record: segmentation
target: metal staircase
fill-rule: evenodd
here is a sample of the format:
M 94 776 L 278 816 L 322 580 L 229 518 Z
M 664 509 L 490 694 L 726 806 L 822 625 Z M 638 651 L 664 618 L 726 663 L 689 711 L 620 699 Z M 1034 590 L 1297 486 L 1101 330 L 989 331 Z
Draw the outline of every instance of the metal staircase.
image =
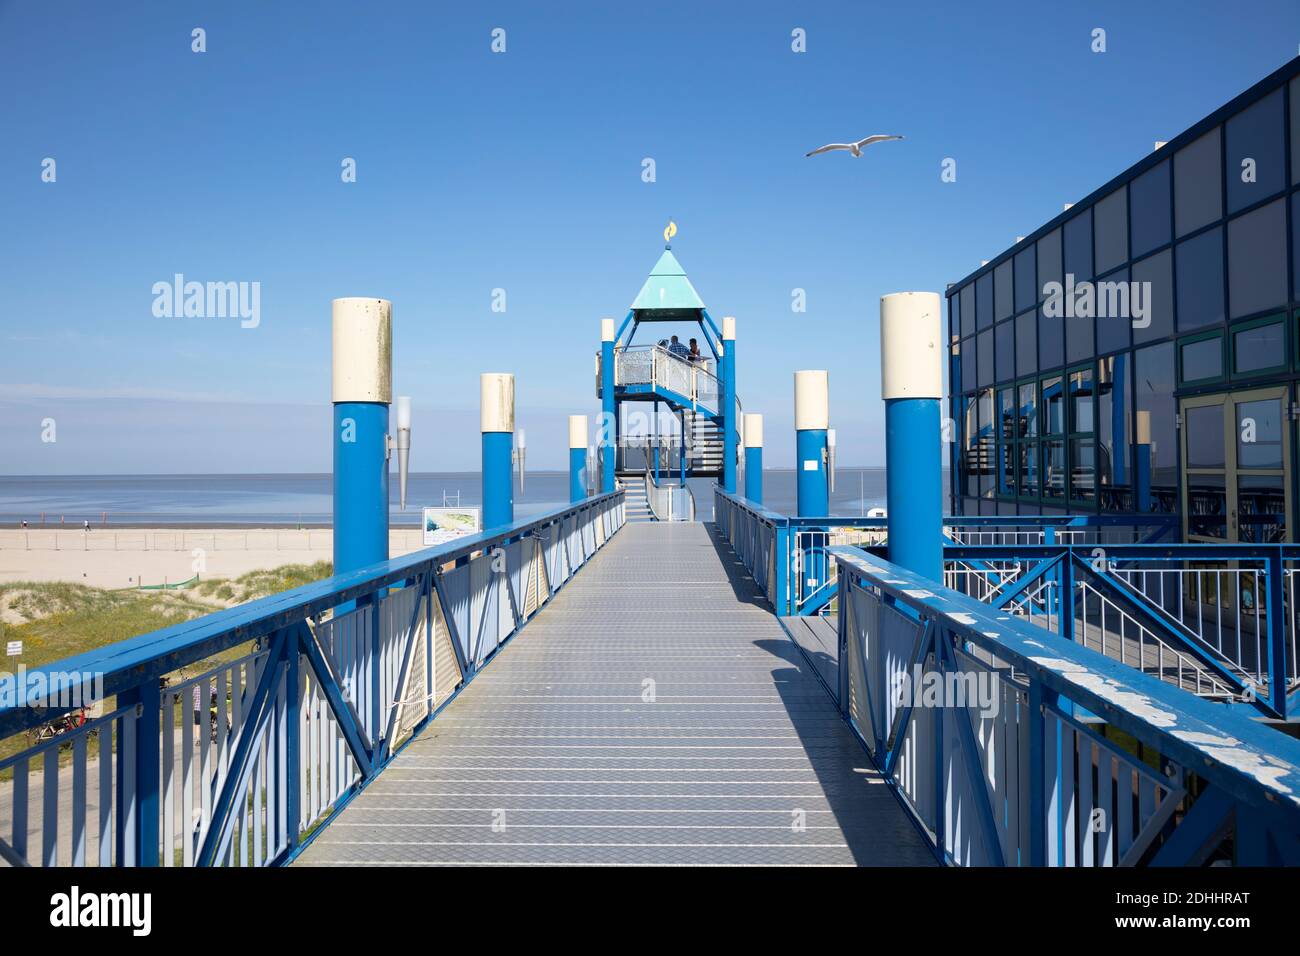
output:
M 713 420 L 697 412 L 685 411 L 691 440 L 687 452 L 689 470 L 692 475 L 704 477 L 721 476 L 723 470 L 724 444 L 721 427 Z
M 625 491 L 625 522 L 648 522 L 657 520 L 651 511 L 647 495 L 645 479 L 641 477 L 620 477 L 617 483 L 619 488 Z

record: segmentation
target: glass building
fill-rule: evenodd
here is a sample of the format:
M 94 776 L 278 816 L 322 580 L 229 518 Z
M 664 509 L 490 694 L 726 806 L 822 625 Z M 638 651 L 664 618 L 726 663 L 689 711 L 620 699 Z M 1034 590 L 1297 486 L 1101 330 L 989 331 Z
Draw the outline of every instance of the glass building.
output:
M 1265 543 L 1296 540 L 1297 425 L 1300 373 L 1300 67 L 1297 58 L 948 289 L 954 511 L 967 514 L 1177 513 L 1186 541 Z

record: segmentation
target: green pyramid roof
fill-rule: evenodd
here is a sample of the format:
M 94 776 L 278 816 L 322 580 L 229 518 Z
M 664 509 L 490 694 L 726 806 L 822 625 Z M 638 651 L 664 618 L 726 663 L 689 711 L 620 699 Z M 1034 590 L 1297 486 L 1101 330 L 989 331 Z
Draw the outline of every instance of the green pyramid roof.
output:
M 631 306 L 642 318 L 669 317 L 704 309 L 705 305 L 687 277 L 683 269 L 669 249 L 665 249 Z

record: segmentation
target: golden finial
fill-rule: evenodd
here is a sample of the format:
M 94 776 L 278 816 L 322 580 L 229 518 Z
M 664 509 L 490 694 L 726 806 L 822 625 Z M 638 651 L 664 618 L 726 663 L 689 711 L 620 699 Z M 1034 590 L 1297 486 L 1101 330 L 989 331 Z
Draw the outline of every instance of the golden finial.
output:
M 677 228 L 675 223 L 671 219 L 663 232 L 666 245 L 666 248 L 670 248 L 671 239 L 677 234 Z

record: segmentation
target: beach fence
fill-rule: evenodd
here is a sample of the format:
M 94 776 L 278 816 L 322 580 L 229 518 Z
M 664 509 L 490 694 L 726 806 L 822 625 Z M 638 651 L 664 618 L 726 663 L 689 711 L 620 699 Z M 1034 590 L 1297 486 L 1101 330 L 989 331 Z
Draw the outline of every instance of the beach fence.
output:
M 333 529 L 172 529 L 168 530 L 44 529 L 0 529 L 0 550 L 55 551 L 180 552 L 205 551 L 318 552 L 327 557 L 333 552 Z M 422 548 L 422 531 L 418 529 L 390 529 L 390 554 L 406 553 Z

